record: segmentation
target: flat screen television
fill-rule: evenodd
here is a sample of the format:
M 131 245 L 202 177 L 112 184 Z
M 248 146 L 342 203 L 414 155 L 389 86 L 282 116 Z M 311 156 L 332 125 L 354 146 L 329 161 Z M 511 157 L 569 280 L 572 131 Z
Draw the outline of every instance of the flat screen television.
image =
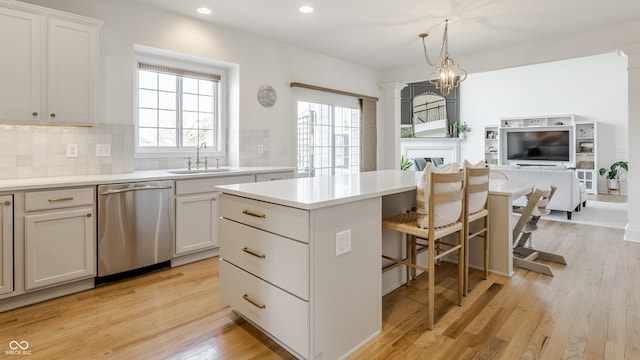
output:
M 502 135 L 504 140 L 503 155 L 503 162 L 507 164 L 534 165 L 563 165 L 572 166 L 575 162 L 575 155 L 573 137 L 573 126 L 555 126 L 553 127 L 527 128 L 505 128 Z

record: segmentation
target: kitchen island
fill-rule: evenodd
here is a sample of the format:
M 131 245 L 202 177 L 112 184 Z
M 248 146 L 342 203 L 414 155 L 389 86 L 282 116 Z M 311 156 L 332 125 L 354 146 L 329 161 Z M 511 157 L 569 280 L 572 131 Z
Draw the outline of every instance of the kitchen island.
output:
M 347 357 L 380 333 L 382 321 L 382 295 L 403 283 L 401 270 L 383 278 L 381 271 L 381 253 L 402 250 L 399 234 L 381 229 L 381 218 L 409 210 L 415 206 L 415 192 L 419 173 L 408 171 L 383 170 L 356 174 L 283 180 L 278 182 L 228 185 L 216 187 L 222 193 L 220 207 L 221 222 L 220 241 L 220 286 L 222 299 L 244 317 L 300 358 L 311 359 L 338 359 Z M 498 211 L 492 216 L 491 225 L 498 224 L 491 237 L 493 271 L 507 275 L 511 275 L 511 212 L 506 210 L 514 199 L 531 191 L 532 185 L 501 182 L 490 184 L 490 204 Z

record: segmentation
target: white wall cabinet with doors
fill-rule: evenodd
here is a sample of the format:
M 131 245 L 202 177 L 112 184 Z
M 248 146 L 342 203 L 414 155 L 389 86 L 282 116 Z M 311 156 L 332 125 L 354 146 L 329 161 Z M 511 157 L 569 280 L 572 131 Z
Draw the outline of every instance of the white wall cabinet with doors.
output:
M 24 219 L 25 229 L 24 237 L 25 251 L 25 290 L 35 290 L 86 278 L 90 278 L 96 275 L 95 251 L 96 237 L 95 206 L 95 194 L 94 187 L 84 187 L 86 188 L 25 192 L 25 215 Z
M 14 276 L 13 269 L 13 259 L 14 255 L 13 250 L 13 195 L 2 195 L 0 198 L 0 295 L 8 294 L 14 291 L 14 285 L 13 280 Z
M 16 1 L 0 0 L 0 47 L 4 53 L 0 60 L 0 122 L 5 123 L 28 124 L 92 125 L 97 122 L 97 82 L 98 36 L 102 21 Z

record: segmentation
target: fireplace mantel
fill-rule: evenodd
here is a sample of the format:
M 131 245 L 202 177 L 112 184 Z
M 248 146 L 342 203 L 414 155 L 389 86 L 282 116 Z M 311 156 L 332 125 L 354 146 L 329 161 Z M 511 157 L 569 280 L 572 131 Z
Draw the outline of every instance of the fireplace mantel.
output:
M 400 141 L 401 154 L 408 159 L 412 159 L 416 157 L 442 157 L 445 163 L 457 162 L 460 163 L 461 159 L 461 150 L 460 143 L 461 139 L 457 138 L 402 138 Z

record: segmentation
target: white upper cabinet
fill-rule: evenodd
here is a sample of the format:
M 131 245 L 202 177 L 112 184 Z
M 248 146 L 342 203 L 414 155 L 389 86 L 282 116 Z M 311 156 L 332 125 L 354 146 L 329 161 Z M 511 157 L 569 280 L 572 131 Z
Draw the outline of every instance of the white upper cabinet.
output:
M 48 70 L 47 113 L 48 121 L 53 123 L 70 124 L 90 124 L 96 122 L 96 108 L 97 88 L 96 84 L 97 64 L 97 46 L 98 32 L 97 28 L 56 19 L 48 19 Z
M 0 106 L 0 121 L 14 123 L 26 123 L 39 121 L 41 102 L 40 94 L 41 84 L 41 28 L 42 16 L 0 7 L 0 48 L 3 54 L 0 58 Z
M 97 72 L 98 32 L 101 21 L 9 0 L 0 0 L 0 47 L 5 55 L 0 58 L 0 75 L 3 80 L 0 84 L 0 123 L 25 124 L 94 125 L 97 120 Z

